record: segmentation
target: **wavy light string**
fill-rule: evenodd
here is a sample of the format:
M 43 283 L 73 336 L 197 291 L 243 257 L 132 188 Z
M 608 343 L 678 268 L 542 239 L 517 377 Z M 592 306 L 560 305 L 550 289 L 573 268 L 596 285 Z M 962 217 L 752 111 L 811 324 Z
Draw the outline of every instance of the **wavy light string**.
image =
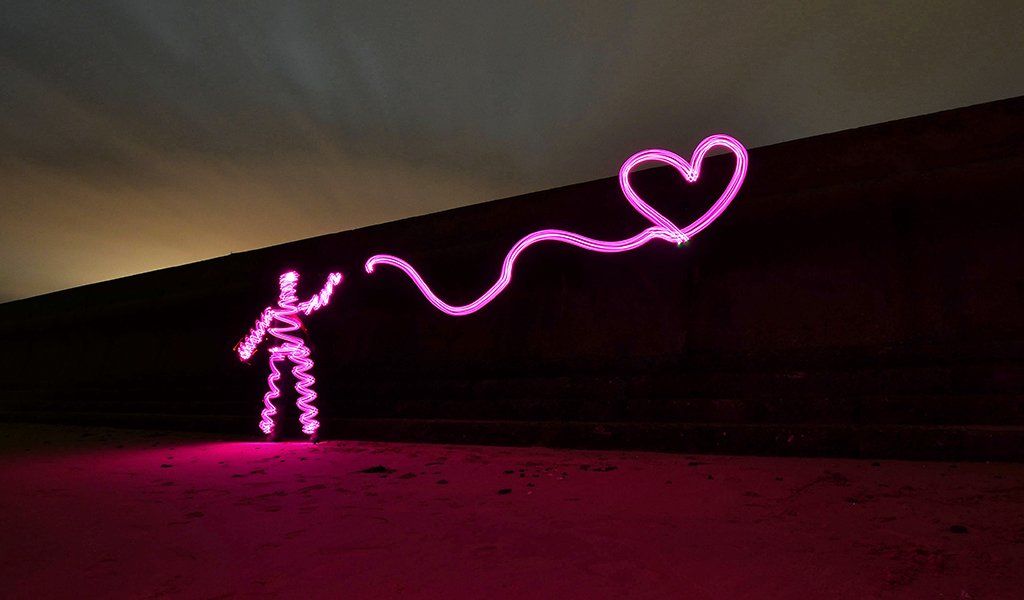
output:
M 731 136 L 720 134 L 707 137 L 697 146 L 689 163 L 671 151 L 654 149 L 642 151 L 628 158 L 619 171 L 620 187 L 631 205 L 654 225 L 629 238 L 612 241 L 597 240 L 572 232 L 550 229 L 534 232 L 520 239 L 506 255 L 497 281 L 477 299 L 465 305 L 452 305 L 438 297 L 411 264 L 396 256 L 384 254 L 374 255 L 365 264 L 365 272 L 373 274 L 377 265 L 389 265 L 404 272 L 429 302 L 440 311 L 452 316 L 464 316 L 476 312 L 492 301 L 511 283 L 514 264 L 519 255 L 532 245 L 546 241 L 561 242 L 595 252 L 616 253 L 635 249 L 657 238 L 677 245 L 685 243 L 707 227 L 725 211 L 738 192 L 746 176 L 748 159 L 746 149 Z M 702 215 L 682 229 L 649 205 L 635 192 L 629 180 L 629 174 L 642 163 L 657 162 L 674 167 L 689 184 L 697 181 L 704 158 L 710 150 L 718 146 L 735 154 L 735 167 L 731 179 L 715 203 Z
M 303 302 L 297 302 L 296 290 L 299 274 L 290 270 L 279 277 L 280 292 L 277 307 L 266 307 L 245 338 L 235 346 L 240 360 L 248 360 L 268 333 L 279 341 L 279 345 L 268 348 L 270 373 L 267 379 L 267 391 L 263 396 L 264 408 L 261 412 L 260 430 L 269 435 L 275 427 L 274 416 L 278 413 L 273 401 L 281 396 L 277 383 L 280 378 L 280 371 L 277 364 L 287 359 L 293 364 L 292 373 L 296 380 L 295 389 L 298 397 L 296 403 L 301 413 L 299 419 L 303 433 L 313 436 L 319 427 L 316 417 L 318 410 L 313 404 L 317 396 L 312 387 L 316 382 L 310 371 L 314 364 L 310 357 L 310 351 L 302 339 L 293 334 L 303 327 L 299 314 L 309 315 L 328 304 L 335 288 L 342 280 L 341 273 L 331 273 L 320 292 Z

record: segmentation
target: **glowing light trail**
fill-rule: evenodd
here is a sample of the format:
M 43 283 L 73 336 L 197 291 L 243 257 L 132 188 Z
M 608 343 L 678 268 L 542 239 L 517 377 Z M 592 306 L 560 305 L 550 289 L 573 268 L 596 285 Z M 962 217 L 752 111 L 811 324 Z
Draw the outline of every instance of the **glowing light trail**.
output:
M 372 274 L 378 265 L 392 266 L 404 272 L 433 306 L 450 316 L 465 316 L 478 311 L 497 297 L 511 282 L 514 265 L 519 255 L 532 245 L 546 241 L 561 242 L 595 252 L 614 253 L 630 251 L 656 239 L 678 244 L 685 243 L 706 228 L 723 213 L 738 193 L 747 173 L 748 155 L 743 145 L 728 135 L 720 134 L 707 137 L 697 145 L 689 162 L 669 151 L 654 149 L 638 152 L 625 161 L 619 172 L 620 187 L 630 204 L 642 215 L 654 225 L 627 239 L 611 241 L 596 240 L 573 232 L 551 229 L 534 232 L 520 239 L 506 255 L 497 281 L 477 299 L 467 304 L 458 306 L 447 303 L 436 295 L 411 264 L 398 257 L 384 254 L 371 256 L 365 264 L 365 271 Z M 649 205 L 634 191 L 628 175 L 642 163 L 658 162 L 672 166 L 689 184 L 698 181 L 703 161 L 709 151 L 717 147 L 724 148 L 735 155 L 735 168 L 730 180 L 720 196 L 706 212 L 682 229 Z
M 279 279 L 280 294 L 276 307 L 267 307 L 246 336 L 234 347 L 241 361 L 250 359 L 268 332 L 281 343 L 268 349 L 270 374 L 267 379 L 268 390 L 263 396 L 264 408 L 261 413 L 260 430 L 269 435 L 275 427 L 274 416 L 278 413 L 273 401 L 281 396 L 277 383 L 281 374 L 277 364 L 287 359 L 293 364 L 292 373 L 296 380 L 297 405 L 301 412 L 299 419 L 303 433 L 312 436 L 320 426 L 316 418 L 318 410 L 313 404 L 317 396 L 313 388 L 316 380 L 309 371 L 314 364 L 310 357 L 310 351 L 302 339 L 293 333 L 302 328 L 301 314 L 309 315 L 328 304 L 335 288 L 344 279 L 340 273 L 331 273 L 321 291 L 305 301 L 298 302 L 296 291 L 299 275 L 292 270 L 281 275 Z
M 427 300 L 440 311 L 453 316 L 464 316 L 478 311 L 497 297 L 511 282 L 515 261 L 529 246 L 546 241 L 560 242 L 595 252 L 616 253 L 635 249 L 657 239 L 676 244 L 684 244 L 706 228 L 723 213 L 736 196 L 746 176 L 748 159 L 746 150 L 736 139 L 726 135 L 712 135 L 698 144 L 689 162 L 669 151 L 653 149 L 640 152 L 627 159 L 618 172 L 620 186 L 629 203 L 653 225 L 626 239 L 609 241 L 593 239 L 573 232 L 549 229 L 534 232 L 520 239 L 506 254 L 497 281 L 476 300 L 461 306 L 451 305 L 440 299 L 411 265 L 399 257 L 384 254 L 372 256 L 365 264 L 366 273 L 373 273 L 378 264 L 393 266 L 408 275 Z M 268 333 L 281 342 L 269 348 L 269 373 L 259 429 L 268 435 L 273 431 L 277 412 L 274 401 L 282 395 L 277 385 L 281 375 L 278 363 L 288 360 L 292 363 L 302 431 L 312 437 L 318 428 L 317 408 L 312 405 L 317 396 L 313 388 L 316 380 L 309 371 L 313 366 L 309 349 L 295 333 L 302 328 L 301 314 L 308 315 L 328 305 L 336 286 L 342 282 L 341 273 L 331 273 L 322 290 L 305 301 L 298 302 L 296 291 L 299 275 L 290 270 L 279 277 L 280 295 L 276 307 L 266 307 L 245 337 L 234 347 L 241 361 L 246 361 L 252 357 Z M 682 229 L 649 205 L 635 192 L 629 179 L 630 173 L 644 163 L 657 162 L 672 166 L 689 184 L 698 181 L 704 157 L 715 147 L 727 149 L 735 156 L 735 169 L 723 192 L 707 211 Z

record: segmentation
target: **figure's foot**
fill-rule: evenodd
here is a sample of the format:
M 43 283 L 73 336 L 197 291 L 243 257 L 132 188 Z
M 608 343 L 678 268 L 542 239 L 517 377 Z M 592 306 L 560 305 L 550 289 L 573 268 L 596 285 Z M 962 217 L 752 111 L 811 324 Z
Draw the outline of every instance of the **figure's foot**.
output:
M 303 424 L 301 428 L 302 432 L 307 435 L 310 442 L 317 443 L 319 438 L 319 431 L 320 423 L 315 420 L 311 420 Z M 313 412 L 313 416 L 317 413 Z

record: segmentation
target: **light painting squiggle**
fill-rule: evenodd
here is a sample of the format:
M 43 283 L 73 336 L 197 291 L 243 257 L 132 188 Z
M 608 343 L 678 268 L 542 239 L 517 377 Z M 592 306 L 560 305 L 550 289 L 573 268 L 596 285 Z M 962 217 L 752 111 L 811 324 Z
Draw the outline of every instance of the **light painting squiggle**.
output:
M 619 172 L 620 187 L 630 204 L 654 225 L 627 239 L 612 241 L 596 240 L 576 233 L 553 229 L 537 231 L 522 238 L 513 246 L 504 259 L 498 280 L 476 300 L 461 306 L 452 305 L 439 298 L 410 264 L 399 257 L 383 254 L 372 256 L 365 264 L 365 271 L 372 274 L 378 264 L 388 265 L 397 268 L 406 274 L 430 303 L 439 310 L 451 316 L 465 316 L 478 311 L 497 297 L 511 282 L 514 264 L 519 255 L 532 245 L 546 241 L 561 242 L 595 252 L 614 253 L 630 251 L 656 239 L 681 245 L 706 228 L 723 213 L 737 194 L 746 176 L 748 159 L 746 149 L 735 139 L 727 135 L 720 134 L 707 137 L 696 147 L 690 162 L 669 151 L 653 149 L 639 152 L 625 161 Z M 688 183 L 695 183 L 699 177 L 702 163 L 708 152 L 717 146 L 735 154 L 735 167 L 731 179 L 720 196 L 706 212 L 686 227 L 680 228 L 645 202 L 634 190 L 629 180 L 629 174 L 641 164 L 652 162 L 664 163 L 676 169 Z
M 317 396 L 312 387 L 316 382 L 310 371 L 314 364 L 310 357 L 310 351 L 301 338 L 293 334 L 303 327 L 299 314 L 309 315 L 327 305 L 336 286 L 344 279 L 340 273 L 331 273 L 321 291 L 306 301 L 298 302 L 296 291 L 299 275 L 292 270 L 281 275 L 279 279 L 280 292 L 277 307 L 267 307 L 246 336 L 234 347 L 241 361 L 250 359 L 267 333 L 280 340 L 280 344 L 268 348 L 270 373 L 267 378 L 268 390 L 263 397 L 264 407 L 261 413 L 260 430 L 269 435 L 275 427 L 274 416 L 278 413 L 273 401 L 281 396 L 277 383 L 281 375 L 278 364 L 286 359 L 293 363 L 292 372 L 296 380 L 295 389 L 298 397 L 296 403 L 301 412 L 299 419 L 303 433 L 313 436 L 319 427 L 319 423 L 315 418 L 319 412 L 313 404 Z
M 723 213 L 738 193 L 747 173 L 748 156 L 745 148 L 734 138 L 721 134 L 707 137 L 696 147 L 689 163 L 670 151 L 653 149 L 640 152 L 628 158 L 619 170 L 619 184 L 629 203 L 653 225 L 626 239 L 609 241 L 597 240 L 572 232 L 554 229 L 536 231 L 520 239 L 507 253 L 497 281 L 476 300 L 461 306 L 449 304 L 438 297 L 409 263 L 398 257 L 384 254 L 372 256 L 365 264 L 366 273 L 373 273 L 378 264 L 393 266 L 407 274 L 427 300 L 440 311 L 453 316 L 464 316 L 476 312 L 492 301 L 510 284 L 515 261 L 529 246 L 546 241 L 560 242 L 595 252 L 616 253 L 635 249 L 657 239 L 680 245 L 687 242 L 706 228 Z M 311 437 L 318 429 L 317 408 L 312 405 L 317 396 L 312 388 L 316 380 L 309 371 L 313 366 L 309 349 L 295 332 L 302 328 L 301 314 L 308 315 L 328 305 L 335 287 L 343 281 L 341 273 L 332 273 L 320 292 L 303 302 L 297 302 L 296 291 L 299 275 L 292 270 L 279 276 L 280 294 L 277 306 L 265 308 L 248 333 L 235 347 L 240 360 L 248 361 L 268 334 L 280 340 L 280 344 L 269 348 L 269 372 L 259 428 L 268 436 L 275 427 L 274 415 L 278 414 L 273 402 L 282 395 L 277 385 L 281 375 L 278 364 L 286 359 L 292 362 L 302 431 Z M 630 173 L 642 164 L 656 162 L 672 166 L 689 184 L 698 181 L 704 157 L 715 147 L 729 150 L 735 157 L 734 171 L 723 192 L 707 211 L 682 229 L 649 205 L 635 192 L 629 179 Z

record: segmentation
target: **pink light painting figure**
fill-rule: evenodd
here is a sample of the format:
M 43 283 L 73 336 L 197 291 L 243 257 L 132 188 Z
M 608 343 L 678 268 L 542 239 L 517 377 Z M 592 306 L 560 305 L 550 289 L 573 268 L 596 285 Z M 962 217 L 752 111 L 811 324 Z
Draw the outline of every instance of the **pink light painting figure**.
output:
M 310 351 L 301 338 L 293 334 L 303 327 L 300 314 L 309 315 L 327 305 L 336 286 L 344 279 L 341 273 L 331 273 L 321 291 L 306 301 L 298 302 L 296 291 L 299 275 L 292 270 L 281 275 L 279 279 L 280 294 L 276 307 L 266 307 L 247 335 L 234 348 L 241 361 L 249 361 L 268 332 L 281 342 L 277 345 L 268 348 L 270 373 L 267 378 L 268 390 L 263 397 L 264 408 L 261 413 L 260 429 L 269 436 L 275 427 L 274 415 L 278 412 L 272 401 L 281 396 L 277 384 L 281 375 L 277 364 L 287 359 L 292 363 L 292 373 L 296 380 L 297 405 L 301 412 L 299 419 L 302 432 L 313 437 L 320 425 L 316 418 L 319 410 L 312 405 L 317 396 L 313 388 L 316 380 L 309 371 L 314 364 L 310 357 Z
M 720 134 L 707 137 L 697 145 L 689 162 L 669 151 L 654 149 L 638 152 L 626 160 L 619 172 L 619 184 L 629 203 L 643 216 L 653 224 L 636 235 L 623 240 L 607 241 L 597 240 L 572 232 L 550 229 L 533 232 L 519 240 L 506 255 L 497 281 L 476 300 L 461 306 L 452 305 L 439 298 L 410 264 L 399 257 L 383 254 L 371 256 L 365 264 L 365 272 L 373 274 L 377 265 L 388 265 L 403 271 L 431 304 L 439 310 L 451 316 L 466 316 L 479 310 L 496 298 L 511 282 L 514 264 L 519 255 L 532 245 L 546 241 L 561 242 L 592 251 L 604 253 L 615 253 L 633 250 L 655 239 L 659 239 L 679 245 L 685 243 L 706 228 L 723 213 L 738 193 L 747 173 L 748 157 L 746 149 L 735 139 L 727 135 Z M 707 211 L 687 226 L 681 228 L 649 205 L 635 192 L 629 180 L 629 174 L 641 164 L 657 162 L 673 166 L 689 184 L 698 181 L 702 163 L 708 152 L 715 148 L 724 148 L 735 155 L 735 167 L 732 176 L 721 195 Z

